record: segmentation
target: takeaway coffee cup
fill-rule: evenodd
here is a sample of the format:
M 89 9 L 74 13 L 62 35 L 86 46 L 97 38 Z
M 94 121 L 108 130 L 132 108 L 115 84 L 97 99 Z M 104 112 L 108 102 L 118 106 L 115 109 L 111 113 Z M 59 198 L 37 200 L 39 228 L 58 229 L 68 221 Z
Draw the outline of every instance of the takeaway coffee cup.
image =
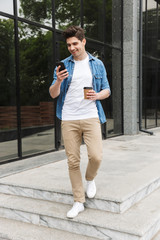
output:
M 87 95 L 86 95 L 88 91 L 94 89 L 91 87 L 84 87 L 84 99 L 87 99 Z

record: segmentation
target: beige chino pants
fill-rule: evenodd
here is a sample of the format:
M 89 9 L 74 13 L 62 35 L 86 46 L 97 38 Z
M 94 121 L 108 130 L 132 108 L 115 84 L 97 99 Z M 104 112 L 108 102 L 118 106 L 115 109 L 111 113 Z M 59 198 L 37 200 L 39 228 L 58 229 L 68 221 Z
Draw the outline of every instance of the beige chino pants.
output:
M 70 179 L 72 187 L 73 197 L 74 195 L 74 201 L 85 203 L 85 194 L 83 186 L 81 173 L 80 170 L 80 146 L 82 142 L 82 136 L 87 147 L 88 157 L 88 165 L 86 171 L 85 177 L 87 181 L 93 180 L 97 174 L 97 171 L 100 165 L 102 158 L 102 142 L 101 127 L 100 122 L 98 118 L 93 118 L 89 119 L 78 120 L 66 121 L 62 121 L 62 132 L 65 148 L 66 154 L 68 158 L 68 166 Z

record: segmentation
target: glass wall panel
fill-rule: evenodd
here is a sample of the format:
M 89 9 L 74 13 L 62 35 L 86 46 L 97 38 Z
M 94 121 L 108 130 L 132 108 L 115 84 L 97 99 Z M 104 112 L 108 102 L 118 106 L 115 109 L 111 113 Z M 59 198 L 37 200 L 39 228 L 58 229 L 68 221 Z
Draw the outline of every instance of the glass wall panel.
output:
M 51 99 L 49 95 L 49 87 L 52 81 L 53 71 L 53 61 L 52 32 L 42 29 L 35 27 L 33 32 L 33 28 L 30 25 L 19 23 L 20 55 L 20 78 L 21 110 L 22 140 L 22 148 L 23 156 L 53 149 L 54 147 L 54 103 Z
M 6 0 L 8 1 L 4 0 L 0 0 L 0 11 L 11 14 L 13 14 L 13 0 Z
M 57 45 L 57 61 L 59 61 L 66 58 L 66 57 L 70 56 L 70 54 L 67 48 L 67 46 L 65 40 L 64 41 L 63 36 L 57 36 L 57 39 L 59 39 L 57 42 L 56 47 Z M 57 137 L 59 145 L 64 147 L 63 136 L 62 138 L 61 129 L 61 122 L 57 117 L 56 119 L 57 123 L 57 127 L 59 126 L 57 134 Z
M 93 43 L 89 42 L 87 45 L 87 51 L 88 51 L 95 56 L 103 61 L 106 69 L 108 79 L 111 89 L 112 94 L 109 98 L 102 101 L 103 108 L 107 119 L 107 123 L 103 130 L 107 131 L 103 135 L 109 137 L 111 136 L 118 135 L 122 134 L 122 97 L 121 92 L 122 94 L 121 63 L 121 51 L 113 48 L 105 47 L 105 49 L 100 45 L 96 45 Z
M 143 110 L 143 121 L 142 123 L 144 128 L 150 128 L 155 127 L 159 125 L 159 112 L 160 90 L 160 79 L 159 77 L 160 67 L 159 63 L 160 59 L 160 50 L 159 41 L 160 43 L 159 29 L 160 23 L 158 6 L 157 1 L 153 0 L 145 1 L 145 4 L 143 4 L 143 88 L 142 86 L 143 94 L 143 100 L 142 104 Z
M 31 21 L 40 23 L 45 25 L 52 26 L 52 5 L 51 0 L 17 0 L 18 8 L 18 13 L 19 17 L 25 18 Z
M 86 37 L 91 38 L 101 41 L 103 41 L 118 47 L 121 47 L 121 2 L 116 0 L 107 0 L 109 1 L 98 0 L 92 1 L 94 0 L 84 0 L 84 14 L 83 18 L 84 24 L 84 28 L 86 32 Z
M 56 101 L 51 98 L 48 91 L 53 79 L 53 71 L 55 67 L 55 61 L 64 59 L 70 55 L 62 35 L 62 30 L 71 25 L 75 25 L 84 26 L 86 34 L 87 40 L 86 50 L 104 62 L 107 72 L 112 94 L 110 98 L 103 101 L 102 102 L 108 121 L 102 128 L 104 137 L 109 136 L 118 135 L 122 133 L 122 109 L 121 96 L 122 92 L 121 85 L 121 39 L 122 29 L 121 20 L 121 1 L 117 0 L 67 0 L 16 0 L 18 8 L 18 37 L 19 44 L 15 41 L 14 24 L 13 20 L 1 16 L 0 25 L 0 52 L 1 56 L 0 71 L 0 149 L 0 161 L 20 157 L 17 153 L 17 145 L 19 150 L 19 155 L 26 156 L 52 150 L 61 146 L 62 142 L 61 137 L 60 121 L 55 118 L 55 107 Z M 14 0 L 0 0 L 0 12 L 14 14 L 13 7 Z M 17 138 L 21 134 L 21 138 L 17 144 Z M 55 5 L 55 12 L 53 12 L 52 5 Z M 55 28 L 51 23 L 55 21 Z M 160 113 L 156 110 L 157 117 Z M 17 135 L 17 127 L 20 131 Z M 54 34 L 56 39 L 52 39 Z M 17 122 L 21 124 L 18 127 Z M 157 103 L 157 110 L 159 105 Z
M 158 72 L 157 76 L 158 82 L 158 97 L 157 112 L 157 125 L 160 126 L 160 3 L 159 1 L 158 8 L 158 50 L 157 52 L 159 60 L 158 63 Z
M 144 112 L 143 110 L 146 120 L 146 128 L 156 127 L 156 117 L 157 99 L 157 62 L 150 59 L 144 59 L 143 70 L 144 70 L 143 77 L 143 97 L 143 104 Z
M 84 28 L 86 33 L 86 37 L 94 39 L 101 41 L 104 41 L 104 30 L 105 32 L 104 25 L 104 9 L 103 0 L 84 0 L 83 5 L 84 9 L 83 10 L 84 14 L 83 18 L 84 24 Z
M 15 63 L 14 28 L 14 22 L 10 19 L 4 18 L 0 20 L 0 76 L 0 161 L 6 160 L 8 159 L 17 157 L 17 119 L 16 98 L 16 91 L 15 68 Z
M 105 53 L 105 64 L 107 72 L 107 74 L 111 89 L 111 96 L 107 99 L 103 101 L 103 105 L 107 118 L 107 125 L 106 129 L 107 133 L 107 136 L 112 136 L 122 134 L 122 94 L 121 96 L 122 89 L 121 68 L 121 51 L 117 50 L 113 48 L 107 48 L 106 46 Z
M 122 26 L 122 20 L 121 22 L 122 16 L 122 6 L 121 1 L 117 0 L 108 0 L 110 1 L 105 1 L 107 2 L 106 5 L 106 41 L 110 43 L 115 47 L 117 47 L 121 48 L 121 44 Z
M 157 23 L 157 2 L 156 4 L 155 0 L 149 0 L 151 1 L 147 1 L 147 40 L 146 38 L 147 42 L 146 54 L 151 55 L 156 57 L 157 55 Z
M 81 25 L 80 10 L 80 0 L 60 0 L 55 0 L 55 23 L 56 29 L 63 29 L 70 25 Z

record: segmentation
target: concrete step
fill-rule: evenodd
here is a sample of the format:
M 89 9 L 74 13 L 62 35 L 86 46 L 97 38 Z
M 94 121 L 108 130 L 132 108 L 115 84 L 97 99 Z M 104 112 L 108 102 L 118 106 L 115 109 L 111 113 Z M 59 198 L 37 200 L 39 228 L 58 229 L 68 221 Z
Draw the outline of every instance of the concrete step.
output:
M 149 196 L 142 201 L 137 204 L 123 214 L 118 214 L 102 211 L 91 209 L 85 209 L 79 216 L 72 220 L 66 218 L 66 212 L 70 209 L 70 205 L 41 200 L 33 199 L 22 197 L 4 194 L 0 194 L 0 217 L 17 220 L 20 221 L 48 227 L 70 232 L 73 233 L 90 237 L 93 237 L 104 240 L 151 240 L 156 233 L 160 230 L 160 190 L 157 190 Z
M 125 160 L 125 171 L 123 171 L 120 161 L 116 159 L 111 162 L 106 160 L 103 163 L 98 175 L 96 178 L 97 192 L 95 199 L 86 199 L 86 207 L 116 213 L 123 213 L 141 200 L 160 187 L 160 177 L 159 173 L 160 165 L 160 161 L 141 167 L 141 170 L 137 169 L 137 165 L 133 167 L 133 161 Z M 51 201 L 59 202 L 67 204 L 73 204 L 73 197 L 69 180 L 66 160 L 58 162 L 16 174 L 0 179 L 0 193 L 10 194 Z M 85 156 L 83 156 L 81 169 L 84 176 L 87 161 Z M 134 170 L 130 171 L 131 164 Z M 112 150 L 110 155 L 114 155 Z M 139 165 L 143 164 L 139 161 Z M 84 148 L 82 154 L 84 155 Z M 120 173 L 116 172 L 120 170 Z M 84 185 L 85 187 L 85 180 Z
M 78 234 L 71 233 L 64 231 L 43 227 L 17 221 L 8 219 L 0 218 L 0 240 L 65 240 L 92 240 L 97 240 L 96 238 L 92 238 L 81 235 L 76 235 Z
M 160 240 L 160 230 L 153 238 L 152 240 Z

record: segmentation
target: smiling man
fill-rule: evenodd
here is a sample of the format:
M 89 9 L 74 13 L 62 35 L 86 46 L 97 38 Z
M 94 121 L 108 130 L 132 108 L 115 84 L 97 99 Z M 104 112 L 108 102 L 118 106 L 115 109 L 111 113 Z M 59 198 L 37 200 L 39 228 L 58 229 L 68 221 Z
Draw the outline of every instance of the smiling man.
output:
M 76 26 L 72 26 L 67 29 L 63 33 L 66 40 L 66 43 L 71 56 L 63 60 L 65 66 L 65 70 L 60 71 L 60 66 L 57 67 L 54 72 L 54 79 L 50 89 L 50 94 L 52 98 L 58 97 L 56 114 L 58 118 L 62 120 L 61 125 L 66 154 L 68 158 L 68 162 L 69 174 L 73 192 L 74 202 L 73 206 L 67 214 L 67 218 L 75 218 L 80 212 L 84 211 L 85 195 L 80 168 L 80 146 L 82 142 L 82 136 L 87 147 L 88 155 L 88 164 L 85 175 L 87 188 L 86 189 L 86 194 L 88 198 L 94 198 L 96 194 L 96 186 L 94 178 L 96 177 L 102 158 L 102 142 L 101 127 L 100 123 L 106 122 L 105 115 L 100 100 L 110 97 L 110 89 L 105 68 L 101 60 L 100 60 L 88 53 L 85 49 L 86 41 L 83 28 Z M 84 99 L 84 88 L 90 88 L 86 95 Z

